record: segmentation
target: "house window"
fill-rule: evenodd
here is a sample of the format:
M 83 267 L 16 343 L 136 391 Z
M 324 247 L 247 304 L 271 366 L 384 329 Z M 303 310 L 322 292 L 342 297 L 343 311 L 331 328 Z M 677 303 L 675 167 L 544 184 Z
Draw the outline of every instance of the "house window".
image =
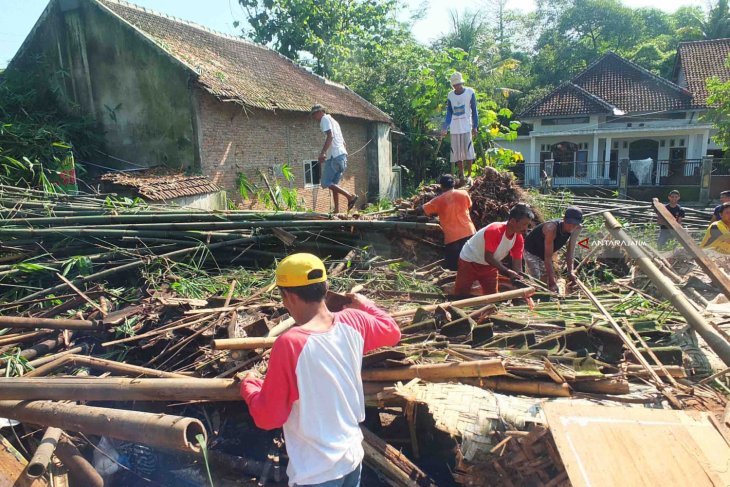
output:
M 318 160 L 308 160 L 304 162 L 304 179 L 306 187 L 318 186 L 321 181 L 321 176 L 320 165 Z
M 540 152 L 540 162 L 544 162 L 549 159 L 552 159 L 552 152 L 548 151 L 544 151 Z

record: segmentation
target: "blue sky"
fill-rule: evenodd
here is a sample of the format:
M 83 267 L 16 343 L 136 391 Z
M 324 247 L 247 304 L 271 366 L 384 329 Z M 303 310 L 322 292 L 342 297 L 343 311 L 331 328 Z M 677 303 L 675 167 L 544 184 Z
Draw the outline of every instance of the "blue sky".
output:
M 201 24 L 215 30 L 230 34 L 237 34 L 241 31 L 233 27 L 234 20 L 244 21 L 244 14 L 237 0 L 134 0 L 132 3 Z M 5 67 L 29 32 L 48 2 L 44 0 L 0 0 L 0 68 Z M 428 4 L 427 16 L 414 26 L 414 33 L 419 40 L 426 42 L 435 38 L 448 29 L 448 13 L 450 9 L 489 9 L 489 1 L 437 0 L 406 0 L 407 4 L 416 7 L 423 4 Z M 625 4 L 633 7 L 650 6 L 672 12 L 682 5 L 696 5 L 706 7 L 706 0 L 624 0 Z M 534 8 L 533 0 L 513 0 L 508 7 L 530 11 Z M 406 17 L 409 12 L 402 12 Z

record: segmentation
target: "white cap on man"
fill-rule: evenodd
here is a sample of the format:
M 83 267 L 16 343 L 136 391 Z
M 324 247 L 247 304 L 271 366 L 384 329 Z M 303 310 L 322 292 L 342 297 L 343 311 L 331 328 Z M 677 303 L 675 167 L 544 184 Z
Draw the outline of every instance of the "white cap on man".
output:
M 461 73 L 457 71 L 452 74 L 450 78 L 451 83 L 452 87 L 460 84 L 464 84 L 464 81 Z

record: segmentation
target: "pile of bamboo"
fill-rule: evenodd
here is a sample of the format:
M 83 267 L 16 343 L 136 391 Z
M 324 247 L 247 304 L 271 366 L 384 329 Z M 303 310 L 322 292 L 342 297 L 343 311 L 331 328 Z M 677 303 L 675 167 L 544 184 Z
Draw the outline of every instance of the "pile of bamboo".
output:
M 538 293 L 528 300 L 535 287 L 519 287 L 491 295 L 450 302 L 440 290 L 455 278 L 435 263 L 419 266 L 404 256 L 408 252 L 424 256 L 433 247 L 425 237 L 436 225 L 396 220 L 335 220 L 313 213 L 207 212 L 136 205 L 132 202 L 99 196 L 52 196 L 0 186 L 0 211 L 6 222 L 0 230 L 0 287 L 6 296 L 0 306 L 0 417 L 21 422 L 17 436 L 2 438 L 7 447 L 29 452 L 23 475 L 42 483 L 59 470 L 52 460 L 54 454 L 77 485 L 102 485 L 111 478 L 118 485 L 135 485 L 141 476 L 160 485 L 181 485 L 191 479 L 171 477 L 172 468 L 146 469 L 131 462 L 106 479 L 95 468 L 95 451 L 114 458 L 130 457 L 141 448 L 160 465 L 187 465 L 199 473 L 211 466 L 216 486 L 219 479 L 255 477 L 260 485 L 284 480 L 280 435 L 255 429 L 239 394 L 240 373 L 265 371 L 270 349 L 276 337 L 294 325 L 276 293 L 269 262 L 294 250 L 310 250 L 326 257 L 331 287 L 327 305 L 335 311 L 347 301 L 345 292 L 362 292 L 390 311 L 402 329 L 401 344 L 365 356 L 362 374 L 368 406 L 400 408 L 399 419 L 409 425 L 403 430 L 374 421 L 365 432 L 366 464 L 390 485 L 435 485 L 433 464 L 414 462 L 428 447 L 417 441 L 416 411 L 390 392 L 395 384 L 415 379 L 436 382 L 454 381 L 502 393 L 543 397 L 586 397 L 653 403 L 664 398 L 674 407 L 719 401 L 706 386 L 685 385 L 697 368 L 688 362 L 687 351 L 672 341 L 674 331 L 690 325 L 703 336 L 709 332 L 677 294 L 676 283 L 663 281 L 641 254 L 633 256 L 664 295 L 634 287 L 630 278 L 581 287 L 565 297 L 552 294 L 534 280 Z M 482 467 L 499 472 L 514 483 L 535 475 L 561 479 L 562 471 L 542 462 L 519 474 L 531 460 L 510 462 L 488 457 L 475 469 L 457 461 L 456 481 L 479 486 Z M 545 436 L 545 445 L 521 450 L 527 455 L 541 455 L 550 445 Z M 627 239 L 618 226 L 607 219 L 616 239 Z M 516 447 L 527 434 L 512 432 L 510 441 Z M 197 273 L 187 283 L 181 274 L 194 265 Z M 213 275 L 226 285 L 203 285 Z M 384 250 L 385 231 L 396 241 Z M 708 344 L 722 348 L 708 333 Z M 83 260 L 86 266 L 69 266 Z
M 656 215 L 651 202 L 614 198 L 606 198 L 574 195 L 570 193 L 557 193 L 553 194 L 540 196 L 540 203 L 559 215 L 567 206 L 574 205 L 582 209 L 584 216 L 592 216 L 600 218 L 602 213 L 608 211 L 612 213 L 615 217 L 628 222 L 633 226 L 657 226 Z M 691 232 L 704 232 L 709 225 L 712 216 L 710 212 L 689 207 L 683 206 L 686 214 L 682 221 L 682 225 Z

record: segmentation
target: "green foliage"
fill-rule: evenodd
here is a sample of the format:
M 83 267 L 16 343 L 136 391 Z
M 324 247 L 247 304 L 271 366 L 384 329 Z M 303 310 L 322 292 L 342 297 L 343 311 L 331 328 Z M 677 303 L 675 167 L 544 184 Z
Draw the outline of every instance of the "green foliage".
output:
M 48 83 L 40 83 L 32 74 L 6 71 L 0 81 L 0 183 L 45 190 L 51 192 L 56 192 L 56 180 L 63 182 L 64 174 L 62 168 L 74 163 L 78 174 L 84 169 L 74 161 L 76 155 L 83 155 L 101 145 L 101 136 L 91 120 L 66 114 L 60 108 L 55 94 L 47 87 Z
M 5 377 L 17 377 L 22 376 L 26 372 L 33 370 L 33 368 L 29 363 L 28 359 L 20 355 L 20 347 L 11 352 L 7 352 L 0 355 L 0 360 L 5 362 Z
M 713 78 L 706 81 L 710 95 L 708 98 L 708 102 L 713 108 L 707 113 L 706 118 L 712 122 L 717 129 L 717 133 L 713 137 L 717 144 L 721 146 L 725 151 L 726 162 L 730 164 L 730 81 L 721 82 L 718 78 Z M 730 56 L 726 62 L 730 67 Z
M 394 208 L 393 202 L 387 198 L 380 198 L 376 203 L 372 203 L 367 206 L 360 211 L 364 214 L 375 213 L 380 212 L 392 209 Z
M 196 440 L 198 443 L 202 452 L 205 465 L 210 485 L 210 487 L 214 487 L 210 466 L 208 455 L 208 451 L 207 442 L 203 434 L 196 435 Z
M 259 202 L 269 209 L 283 210 L 304 211 L 304 202 L 299 198 L 297 190 L 293 186 L 294 174 L 291 168 L 287 163 L 280 167 L 280 173 L 284 181 L 280 180 L 278 175 L 275 175 L 273 179 L 269 179 L 261 170 L 258 170 L 259 182 L 255 184 L 244 172 L 239 172 L 237 182 L 239 193 L 243 199 Z
M 253 40 L 263 44 L 271 44 L 274 49 L 288 57 L 312 65 L 316 73 L 331 77 L 336 74 L 336 66 L 340 60 L 350 56 L 354 47 L 375 48 L 394 23 L 392 14 L 395 6 L 395 0 L 354 0 L 345 2 L 338 0 L 238 0 L 247 13 L 250 30 L 244 33 Z M 353 40 L 357 40 L 357 45 L 353 45 Z

